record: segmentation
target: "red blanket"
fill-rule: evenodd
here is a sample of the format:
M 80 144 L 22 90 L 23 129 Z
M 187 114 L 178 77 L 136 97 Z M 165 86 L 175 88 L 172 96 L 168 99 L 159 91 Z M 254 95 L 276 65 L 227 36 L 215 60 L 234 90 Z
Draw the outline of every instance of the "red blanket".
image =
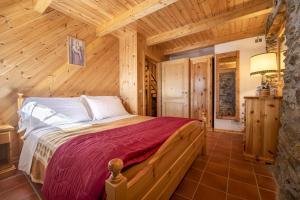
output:
M 119 158 L 123 160 L 125 167 L 144 161 L 157 151 L 162 144 L 180 127 L 191 121 L 190 119 L 167 117 L 160 117 L 144 122 L 119 128 L 89 134 L 76 137 L 65 143 L 58 148 L 53 155 L 48 165 L 42 191 L 47 200 L 93 200 L 98 199 L 103 197 L 105 192 L 104 188 L 105 182 L 109 175 L 107 168 L 108 162 L 114 158 Z

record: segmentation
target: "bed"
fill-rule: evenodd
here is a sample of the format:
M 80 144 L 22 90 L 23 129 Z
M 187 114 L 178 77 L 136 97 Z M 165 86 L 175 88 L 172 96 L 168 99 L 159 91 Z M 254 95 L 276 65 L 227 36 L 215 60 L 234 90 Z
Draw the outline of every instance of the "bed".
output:
M 124 164 L 123 160 L 116 157 L 112 157 L 101 171 L 106 171 L 111 175 L 105 179 L 105 198 L 109 200 L 164 199 L 169 199 L 186 172 L 199 153 L 206 154 L 206 120 L 204 116 L 202 120 L 190 120 L 184 123 L 184 125 L 180 126 L 156 149 L 154 153 L 142 160 L 124 168 Z M 46 169 L 49 163 L 54 161 L 53 154 L 59 152 L 58 150 L 64 144 L 74 139 L 86 136 L 96 132 L 102 133 L 106 131 L 110 132 L 132 126 L 138 126 L 144 123 L 145 125 L 153 123 L 160 120 L 152 117 L 140 116 L 126 114 L 121 116 L 108 117 L 103 119 L 77 123 L 62 130 L 51 127 L 40 129 L 24 139 L 24 145 L 23 149 L 28 149 L 26 154 L 26 150 L 22 150 L 20 162 L 23 166 L 19 167 L 28 174 L 33 182 L 44 184 Z M 24 95 L 19 93 L 18 104 L 20 110 L 24 101 Z M 160 119 L 164 121 L 170 119 Z M 32 151 L 31 156 L 28 152 Z

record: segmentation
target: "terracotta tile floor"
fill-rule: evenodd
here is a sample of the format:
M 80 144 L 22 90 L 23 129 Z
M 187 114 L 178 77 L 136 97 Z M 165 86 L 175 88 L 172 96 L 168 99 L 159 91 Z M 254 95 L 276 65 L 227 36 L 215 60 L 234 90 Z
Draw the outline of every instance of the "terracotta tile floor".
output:
M 17 174 L 11 177 L 5 178 L 7 179 L 0 180 L 0 200 L 38 200 L 39 198 L 35 191 L 27 179 L 22 173 L 18 172 Z
M 209 132 L 207 141 L 208 143 L 208 152 L 206 156 L 198 156 L 178 187 L 171 200 L 244 200 L 275 200 L 277 187 L 271 172 L 267 166 L 243 160 L 242 153 L 242 135 L 223 133 Z M 38 194 L 40 190 L 40 186 L 36 185 L 33 187 L 22 173 L 16 175 L 0 181 L 0 200 L 34 200 L 41 199 Z
M 257 163 L 244 160 L 242 154 L 243 145 L 242 144 L 242 136 L 237 134 L 209 132 L 207 141 L 208 145 L 207 147 L 208 151 L 206 156 L 199 156 L 187 173 L 171 199 L 172 200 L 275 200 L 276 198 L 277 185 L 271 171 L 267 165 Z

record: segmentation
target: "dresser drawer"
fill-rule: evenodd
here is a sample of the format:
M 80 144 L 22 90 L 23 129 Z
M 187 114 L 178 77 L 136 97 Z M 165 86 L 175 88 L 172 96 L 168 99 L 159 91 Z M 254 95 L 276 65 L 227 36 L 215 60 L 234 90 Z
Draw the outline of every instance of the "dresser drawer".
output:
M 9 132 L 3 132 L 1 133 L 0 134 L 0 144 L 5 144 L 10 142 L 9 137 Z

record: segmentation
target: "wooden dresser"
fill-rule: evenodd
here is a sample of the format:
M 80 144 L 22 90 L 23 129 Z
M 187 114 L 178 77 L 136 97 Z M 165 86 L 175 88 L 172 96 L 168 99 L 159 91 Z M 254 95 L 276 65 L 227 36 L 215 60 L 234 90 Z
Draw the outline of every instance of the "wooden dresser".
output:
M 8 125 L 0 125 L 0 179 L 13 175 L 16 171 L 16 170 L 15 166 L 11 163 L 11 139 L 14 128 Z
M 281 103 L 282 97 L 258 97 L 245 97 L 245 133 L 244 138 L 245 142 L 244 151 L 244 155 L 245 159 L 249 159 L 261 161 L 267 163 L 273 163 L 275 157 L 277 145 L 277 141 L 280 124 L 280 115 Z

